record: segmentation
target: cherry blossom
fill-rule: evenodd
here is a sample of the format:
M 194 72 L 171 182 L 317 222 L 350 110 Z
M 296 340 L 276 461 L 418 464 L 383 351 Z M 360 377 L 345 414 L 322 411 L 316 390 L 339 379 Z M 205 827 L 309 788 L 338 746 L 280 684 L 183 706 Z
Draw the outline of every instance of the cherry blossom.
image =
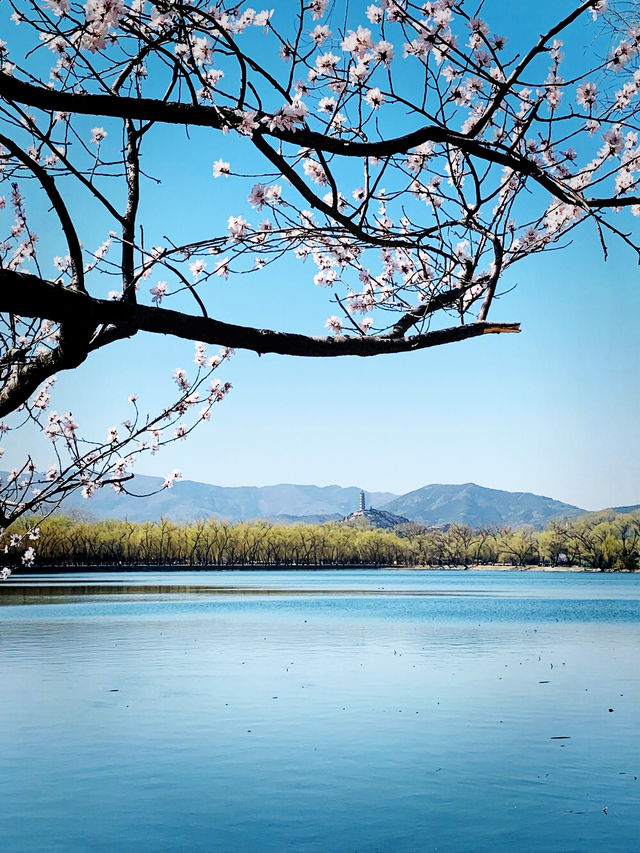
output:
M 155 304 L 160 305 L 164 296 L 165 296 L 168 291 L 168 283 L 165 281 L 159 281 L 155 286 L 150 289 L 153 298 L 152 300 Z
M 215 179 L 222 176 L 228 177 L 230 173 L 230 163 L 222 160 L 223 159 L 219 159 L 213 163 L 213 175 Z
M 234 240 L 239 240 L 246 236 L 248 232 L 248 223 L 243 217 L 239 216 L 236 217 L 230 216 L 228 220 L 228 229 L 230 237 Z
M 376 87 L 377 88 L 370 89 L 365 96 L 366 101 L 373 109 L 377 109 L 384 103 L 385 99 L 384 95 L 380 89 Z
M 324 325 L 332 332 L 337 335 L 342 332 L 342 322 L 340 318 L 334 315 L 328 317 Z
M 578 86 L 577 91 L 577 103 L 584 106 L 587 109 L 596 105 L 597 87 L 595 83 L 585 82 Z
M 200 277 L 206 268 L 206 264 L 202 259 L 198 259 L 189 265 L 189 268 L 192 274 L 194 281 L 198 281 Z

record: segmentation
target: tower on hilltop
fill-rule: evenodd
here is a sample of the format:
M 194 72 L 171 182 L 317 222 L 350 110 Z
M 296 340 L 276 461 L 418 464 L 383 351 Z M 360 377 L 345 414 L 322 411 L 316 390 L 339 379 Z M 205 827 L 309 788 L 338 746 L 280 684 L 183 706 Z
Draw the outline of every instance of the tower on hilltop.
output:
M 360 512 L 364 513 L 366 509 L 365 499 L 365 495 L 364 491 L 360 491 L 359 504 L 359 512 Z

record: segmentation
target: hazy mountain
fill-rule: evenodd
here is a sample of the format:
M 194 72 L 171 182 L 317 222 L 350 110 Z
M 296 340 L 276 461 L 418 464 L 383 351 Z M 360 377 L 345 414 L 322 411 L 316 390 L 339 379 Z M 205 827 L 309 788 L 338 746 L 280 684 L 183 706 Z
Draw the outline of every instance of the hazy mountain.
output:
M 128 519 L 132 521 L 157 520 L 162 516 L 177 522 L 212 517 L 234 521 L 261 518 L 287 523 L 304 520 L 325 520 L 343 517 L 358 508 L 360 489 L 355 487 L 301 485 L 285 484 L 261 487 L 224 487 L 191 481 L 177 481 L 173 487 L 145 498 L 136 498 L 117 494 L 109 487 L 98 490 L 90 500 L 85 500 L 76 492 L 64 501 L 61 511 L 79 510 L 97 518 Z M 140 494 L 149 493 L 161 487 L 164 478 L 137 475 L 128 488 Z M 365 493 L 367 504 L 381 505 L 398 496 L 388 492 Z
M 297 516 L 287 514 L 283 514 L 261 517 L 262 520 L 275 524 L 283 525 L 304 523 L 305 524 L 320 524 L 330 522 L 342 521 L 344 517 L 342 513 L 333 513 L 329 514 L 316 514 Z
M 161 516 L 179 522 L 211 517 L 233 521 L 263 519 L 276 523 L 318 523 L 342 519 L 358 510 L 360 488 L 351 487 L 284 484 L 269 486 L 224 487 L 192 481 L 178 481 L 173 487 L 143 498 L 116 494 L 110 487 L 100 488 L 90 500 L 84 500 L 78 491 L 69 496 L 60 508 L 62 512 L 78 511 L 93 519 L 114 518 L 135 521 L 158 520 Z M 585 510 L 544 496 L 485 488 L 472 483 L 460 485 L 429 485 L 400 496 L 387 492 L 365 492 L 367 511 L 374 508 L 425 526 L 434 526 L 461 523 L 474 527 L 495 525 L 544 527 L 550 519 L 573 517 L 585 514 Z M 137 475 L 129 487 L 140 494 L 152 492 L 162 487 L 163 478 Z M 609 508 L 603 512 L 627 513 L 640 509 L 640 505 Z M 0 477 L 6 482 L 6 472 L 0 471 Z
M 492 525 L 518 526 L 527 524 L 542 528 L 551 518 L 578 516 L 586 511 L 550 498 L 527 493 L 505 491 L 485 488 L 472 483 L 458 485 L 448 485 L 432 484 L 406 494 L 380 506 L 384 510 L 427 525 L 438 525 L 450 523 L 462 523 L 474 528 Z

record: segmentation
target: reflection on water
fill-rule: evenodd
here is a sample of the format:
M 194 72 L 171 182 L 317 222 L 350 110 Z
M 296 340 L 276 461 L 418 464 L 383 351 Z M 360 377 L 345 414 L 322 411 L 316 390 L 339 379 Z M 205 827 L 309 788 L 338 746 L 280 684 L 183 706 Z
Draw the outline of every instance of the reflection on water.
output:
M 546 599 L 532 577 L 496 575 L 493 598 L 489 573 L 390 573 L 344 578 L 343 590 L 397 584 L 399 592 L 446 589 L 452 595 L 336 596 L 241 595 L 107 596 L 81 602 L 55 598 L 52 603 L 3 607 L 0 611 L 0 652 L 3 669 L 2 726 L 0 730 L 0 835 L 9 853 L 49 851 L 390 851 L 559 851 L 629 853 L 637 848 L 640 762 L 640 681 L 638 665 L 640 577 L 540 576 L 551 595 Z M 278 580 L 251 572 L 246 586 L 264 588 Z M 205 582 L 240 585 L 234 573 Z M 324 587 L 336 589 L 337 578 L 327 576 Z M 308 585 L 295 573 L 296 588 Z

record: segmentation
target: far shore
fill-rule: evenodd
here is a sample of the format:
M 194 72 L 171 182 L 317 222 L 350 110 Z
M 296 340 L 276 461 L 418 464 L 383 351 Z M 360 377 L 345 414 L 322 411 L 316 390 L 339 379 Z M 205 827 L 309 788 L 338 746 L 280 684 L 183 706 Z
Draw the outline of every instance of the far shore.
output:
M 13 571 L 8 580 L 15 580 L 33 575 L 85 574 L 173 573 L 230 572 L 319 572 L 342 571 L 438 571 L 447 572 L 456 571 L 477 572 L 486 571 L 509 572 L 582 573 L 613 574 L 627 573 L 635 574 L 640 572 L 626 569 L 602 569 L 590 567 L 573 566 L 547 566 L 531 565 L 519 566 L 500 564 L 481 565 L 477 564 L 467 566 L 461 565 L 441 566 L 421 565 L 409 566 L 362 564 L 308 565 L 243 565 L 221 566 L 160 565 L 128 566 L 110 564 L 67 567 L 62 566 L 32 567 L 27 571 L 22 567 Z

